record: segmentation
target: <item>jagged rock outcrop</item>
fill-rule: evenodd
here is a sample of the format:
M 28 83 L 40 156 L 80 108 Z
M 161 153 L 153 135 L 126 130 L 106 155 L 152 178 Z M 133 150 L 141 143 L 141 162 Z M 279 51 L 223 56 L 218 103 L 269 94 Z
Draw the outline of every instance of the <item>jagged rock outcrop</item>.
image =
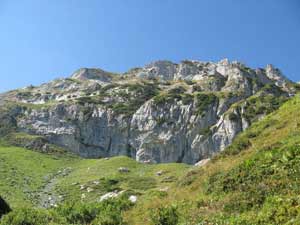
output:
M 178 162 L 195 163 L 200 160 L 209 157 L 229 145 L 237 134 L 243 131 L 254 121 L 275 109 L 294 91 L 292 82 L 285 78 L 279 70 L 269 65 L 264 69 L 251 69 L 238 62 L 230 62 L 226 59 L 219 62 L 184 61 L 178 64 L 167 61 L 158 61 L 141 68 L 135 68 L 123 74 L 116 75 L 97 69 L 81 69 L 74 73 L 71 78 L 59 79 L 37 87 L 29 87 L 4 94 L 1 98 L 1 102 L 13 102 L 19 109 L 18 114 L 14 116 L 17 131 L 41 136 L 49 142 L 66 148 L 84 157 L 93 158 L 120 155 L 128 155 L 142 162 Z
M 81 80 L 93 80 L 102 82 L 107 83 L 111 82 L 112 78 L 112 74 L 103 70 L 99 69 L 95 69 L 83 68 L 75 72 L 71 77 L 71 78 Z

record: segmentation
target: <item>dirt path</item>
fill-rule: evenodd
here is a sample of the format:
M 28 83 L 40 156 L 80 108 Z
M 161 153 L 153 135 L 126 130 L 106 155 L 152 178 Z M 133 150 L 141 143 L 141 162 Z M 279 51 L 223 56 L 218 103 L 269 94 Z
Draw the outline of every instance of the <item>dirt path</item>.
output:
M 57 192 L 56 194 L 55 188 L 59 178 L 66 176 L 71 172 L 71 168 L 64 168 L 63 170 L 59 170 L 58 172 L 51 176 L 51 178 L 46 181 L 46 183 L 43 188 L 39 191 L 38 195 L 39 197 L 38 206 L 44 208 L 48 208 L 55 207 L 60 203 L 63 201 L 63 196 L 60 196 Z

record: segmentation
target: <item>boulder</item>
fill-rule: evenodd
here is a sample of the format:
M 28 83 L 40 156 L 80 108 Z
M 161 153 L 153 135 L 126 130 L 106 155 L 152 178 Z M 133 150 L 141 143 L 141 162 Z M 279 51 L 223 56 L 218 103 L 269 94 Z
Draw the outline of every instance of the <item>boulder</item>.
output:
M 9 206 L 6 202 L 1 196 L 0 198 L 0 218 L 4 215 L 10 212 L 11 210 Z
M 129 196 L 128 200 L 133 203 L 136 203 L 137 201 L 137 196 L 133 195 Z
M 210 160 L 210 158 L 205 159 L 201 160 L 194 165 L 200 167 L 201 167 L 207 164 Z
M 127 168 L 125 167 L 121 167 L 117 170 L 122 173 L 127 173 L 131 171 Z
M 165 172 L 161 170 L 159 171 L 157 171 L 156 174 L 158 176 L 160 176 Z
M 125 192 L 124 190 L 119 192 L 117 191 L 109 192 L 103 195 L 99 198 L 100 203 L 101 202 L 105 200 L 107 200 L 111 198 L 115 198 L 119 196 Z

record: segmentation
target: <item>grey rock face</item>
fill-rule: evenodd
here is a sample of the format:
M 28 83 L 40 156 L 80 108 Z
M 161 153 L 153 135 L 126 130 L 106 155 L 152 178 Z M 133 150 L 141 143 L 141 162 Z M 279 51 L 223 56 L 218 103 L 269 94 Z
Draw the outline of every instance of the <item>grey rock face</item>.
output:
M 83 157 L 94 158 L 119 155 L 125 155 L 132 156 L 128 145 L 129 127 L 129 123 L 128 119 L 121 116 L 115 116 L 113 112 L 109 110 L 92 106 L 85 106 L 88 114 L 84 114 L 81 107 L 75 105 L 67 106 L 60 104 L 51 109 L 33 110 L 30 112 L 25 112 L 27 118 L 20 119 L 18 125 L 22 130 L 27 132 L 45 136 L 50 142 L 67 148 Z
M 104 82 L 109 82 L 112 80 L 112 76 L 111 73 L 109 73 L 100 69 L 96 69 L 82 68 L 77 71 L 71 76 L 73 79 L 84 80 L 94 80 Z
M 8 121 L 13 121 L 17 130 L 28 133 L 42 136 L 49 142 L 64 147 L 80 156 L 88 158 L 109 157 L 119 155 L 126 155 L 144 163 L 183 162 L 193 164 L 214 154 L 225 149 L 239 133 L 245 130 L 254 121 L 250 114 L 248 97 L 261 100 L 266 96 L 279 98 L 287 96 L 291 82 L 282 75 L 280 71 L 271 66 L 264 69 L 251 69 L 238 62 L 230 62 L 226 59 L 219 62 L 184 61 L 178 64 L 167 61 L 160 61 L 152 63 L 142 68 L 133 69 L 124 74 L 116 75 L 97 69 L 81 69 L 74 73 L 71 79 L 59 79 L 37 87 L 30 87 L 14 91 L 1 95 L 3 105 L 8 100 L 20 105 L 18 115 L 10 116 Z M 265 115 L 266 110 L 262 109 L 255 111 L 255 118 L 259 118 Z M 275 85 L 275 89 L 266 88 L 266 85 Z

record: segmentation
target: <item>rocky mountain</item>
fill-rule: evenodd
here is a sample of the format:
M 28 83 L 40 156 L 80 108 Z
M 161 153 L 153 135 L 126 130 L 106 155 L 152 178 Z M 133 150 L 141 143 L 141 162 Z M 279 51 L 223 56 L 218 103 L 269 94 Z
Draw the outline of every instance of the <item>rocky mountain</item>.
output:
M 142 68 L 134 68 L 123 74 L 110 73 L 100 69 L 79 69 L 70 78 L 58 79 L 37 87 L 31 86 L 21 89 L 11 91 L 0 95 L 0 134 L 14 144 L 44 152 L 48 152 L 54 149 L 54 145 L 59 146 L 86 158 L 109 157 L 119 155 L 126 155 L 144 163 L 183 162 L 193 164 L 199 161 L 210 157 L 217 152 L 221 151 L 232 142 L 236 135 L 243 131 L 255 121 L 276 109 L 295 92 L 294 84 L 283 75 L 280 70 L 270 65 L 265 68 L 252 69 L 239 62 L 230 62 L 225 59 L 219 62 L 183 61 L 178 64 L 167 61 L 160 61 L 154 62 Z

